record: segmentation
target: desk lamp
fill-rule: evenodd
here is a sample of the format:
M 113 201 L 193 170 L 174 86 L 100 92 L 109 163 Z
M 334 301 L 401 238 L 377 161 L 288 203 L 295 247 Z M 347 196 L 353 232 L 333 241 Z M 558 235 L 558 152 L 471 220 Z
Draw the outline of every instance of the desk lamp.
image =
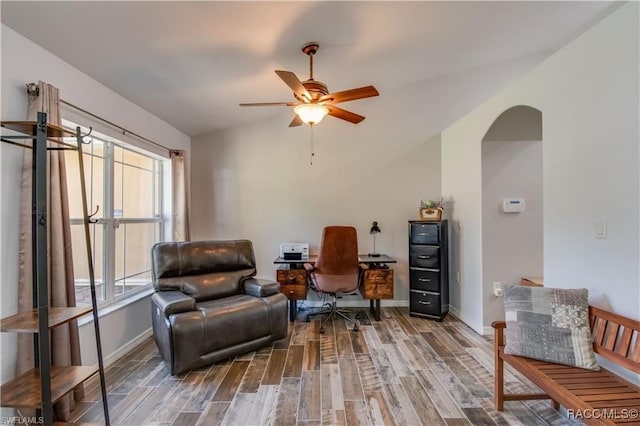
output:
M 370 230 L 369 234 L 373 235 L 373 252 L 368 254 L 371 257 L 380 257 L 380 254 L 376 252 L 376 234 L 381 233 L 381 230 L 379 226 L 377 221 L 373 221 Z

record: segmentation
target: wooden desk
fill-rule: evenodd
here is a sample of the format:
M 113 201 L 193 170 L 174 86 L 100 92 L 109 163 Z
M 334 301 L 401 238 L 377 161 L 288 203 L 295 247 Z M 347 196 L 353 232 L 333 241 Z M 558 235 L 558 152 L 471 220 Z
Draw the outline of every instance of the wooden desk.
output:
M 371 256 L 362 253 L 359 257 L 360 262 L 369 265 L 369 269 L 365 271 L 359 290 L 363 298 L 370 300 L 370 309 L 376 320 L 380 321 L 380 299 L 393 299 L 393 270 L 387 266 L 398 261 L 387 255 Z M 279 257 L 274 260 L 274 264 L 280 265 L 277 271 L 277 280 L 281 285 L 281 292 L 289 298 L 289 307 L 290 321 L 294 321 L 297 313 L 296 300 L 306 300 L 308 285 L 306 271 L 303 267 L 304 263 L 315 263 L 318 255 L 312 255 L 306 260 L 292 260 Z

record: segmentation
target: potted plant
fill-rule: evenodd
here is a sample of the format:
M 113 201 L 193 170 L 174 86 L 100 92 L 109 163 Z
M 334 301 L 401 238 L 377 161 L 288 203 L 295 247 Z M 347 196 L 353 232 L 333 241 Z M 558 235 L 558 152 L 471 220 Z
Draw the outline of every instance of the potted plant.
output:
M 440 221 L 442 217 L 443 208 L 445 204 L 441 198 L 439 201 L 429 200 L 420 200 L 420 206 L 419 211 L 421 219 L 426 220 Z

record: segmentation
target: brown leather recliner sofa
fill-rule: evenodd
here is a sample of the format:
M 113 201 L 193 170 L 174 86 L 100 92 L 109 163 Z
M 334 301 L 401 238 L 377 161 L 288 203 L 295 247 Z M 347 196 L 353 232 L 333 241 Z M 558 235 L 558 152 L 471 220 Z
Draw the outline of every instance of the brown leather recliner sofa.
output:
M 152 296 L 152 320 L 154 337 L 162 357 L 169 367 L 172 375 L 222 360 L 232 356 L 254 350 L 287 336 L 288 322 L 287 318 L 288 300 L 280 291 L 279 283 L 268 280 L 255 279 L 256 269 L 252 241 L 244 240 L 225 241 L 171 242 L 156 244 L 152 250 L 153 287 L 156 291 Z

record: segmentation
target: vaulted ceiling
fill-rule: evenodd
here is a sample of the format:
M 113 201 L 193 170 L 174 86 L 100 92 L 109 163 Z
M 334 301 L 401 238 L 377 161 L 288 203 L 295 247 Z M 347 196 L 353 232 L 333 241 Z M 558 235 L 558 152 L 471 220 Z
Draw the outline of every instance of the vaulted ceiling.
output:
M 302 81 L 308 77 L 308 59 L 299 49 L 305 42 L 316 41 L 321 45 L 314 62 L 314 77 L 326 83 L 332 92 L 372 84 L 380 91 L 380 102 L 384 101 L 385 92 L 433 78 L 529 55 L 554 52 L 605 15 L 613 2 L 550 1 L 442 2 L 348 2 L 336 1 L 314 2 L 221 2 L 152 2 L 51 1 L 35 2 L 3 1 L 0 6 L 2 22 L 113 90 L 191 136 L 195 136 L 228 127 L 239 126 L 277 114 L 285 107 L 241 108 L 239 102 L 293 101 L 291 90 L 273 73 L 276 68 L 294 71 Z

